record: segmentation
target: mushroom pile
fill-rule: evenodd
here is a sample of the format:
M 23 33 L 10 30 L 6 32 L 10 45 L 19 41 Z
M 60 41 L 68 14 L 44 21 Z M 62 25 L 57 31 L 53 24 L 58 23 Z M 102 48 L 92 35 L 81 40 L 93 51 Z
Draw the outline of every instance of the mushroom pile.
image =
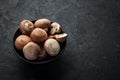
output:
M 68 35 L 62 31 L 62 29 L 59 23 L 55 22 L 51 22 L 49 19 L 43 18 L 41 19 L 39 19 L 34 22 L 34 23 L 29 20 L 22 20 L 19 25 L 20 32 L 23 33 L 17 37 L 15 41 L 15 45 L 16 49 L 17 49 L 23 52 L 24 57 L 29 60 L 44 60 L 48 58 L 46 57 L 52 57 L 58 55 L 61 49 L 60 44 L 65 42 L 67 38 Z

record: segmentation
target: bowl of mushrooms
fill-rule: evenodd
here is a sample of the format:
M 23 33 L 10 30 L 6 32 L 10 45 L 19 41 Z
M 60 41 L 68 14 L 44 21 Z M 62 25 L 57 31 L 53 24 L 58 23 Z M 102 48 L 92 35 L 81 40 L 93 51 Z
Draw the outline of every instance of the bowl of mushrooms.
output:
M 65 33 L 62 29 L 61 25 L 57 22 L 51 22 L 49 19 L 43 18 L 41 19 L 40 19 L 33 21 L 27 20 L 23 20 L 19 23 L 19 27 L 15 33 L 13 39 L 13 44 L 15 52 L 18 57 L 24 61 L 28 63 L 37 64 L 41 64 L 50 62 L 56 60 L 63 52 L 65 48 L 66 44 L 67 36 L 68 36 L 67 33 Z

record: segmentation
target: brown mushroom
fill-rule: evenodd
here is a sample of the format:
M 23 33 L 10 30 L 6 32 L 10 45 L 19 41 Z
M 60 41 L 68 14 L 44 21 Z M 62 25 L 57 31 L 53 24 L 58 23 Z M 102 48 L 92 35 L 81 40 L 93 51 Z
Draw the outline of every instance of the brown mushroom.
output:
M 28 20 L 24 20 L 22 21 L 21 21 L 19 25 L 21 33 L 23 34 L 30 35 L 30 34 L 34 28 L 34 26 L 32 22 Z
M 36 60 L 39 54 L 41 49 L 40 46 L 33 42 L 30 42 L 24 46 L 23 51 L 25 58 L 29 60 Z
M 30 36 L 32 40 L 32 41 L 39 42 L 44 42 L 47 38 L 47 33 L 45 32 L 46 31 L 40 28 L 35 28 L 32 32 Z
M 32 40 L 31 39 L 29 36 L 25 35 L 21 35 L 17 37 L 15 41 L 15 46 L 18 50 L 22 50 L 25 45 Z
M 55 39 L 54 35 L 51 35 L 47 38 L 50 39 Z
M 48 28 L 43 28 L 43 30 L 46 30 L 44 31 L 48 32 Z
M 51 26 L 51 21 L 48 19 L 42 18 L 44 19 L 38 19 L 34 24 L 36 28 L 47 28 Z
M 41 60 L 45 60 L 47 57 L 48 56 L 47 53 L 44 48 L 42 48 L 38 56 L 38 59 Z

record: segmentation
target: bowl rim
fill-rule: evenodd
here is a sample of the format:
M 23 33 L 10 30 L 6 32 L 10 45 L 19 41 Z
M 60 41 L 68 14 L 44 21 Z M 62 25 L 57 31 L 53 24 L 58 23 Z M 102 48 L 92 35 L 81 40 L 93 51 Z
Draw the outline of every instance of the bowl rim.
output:
M 66 47 L 66 43 L 67 41 L 64 42 L 64 46 L 61 47 L 63 47 L 60 51 L 58 55 L 54 56 L 54 57 L 44 61 L 45 60 L 41 61 L 35 61 L 37 62 L 30 60 L 28 60 L 20 55 L 17 51 L 16 47 L 15 46 L 15 41 L 18 36 L 15 35 L 21 35 L 16 33 L 21 33 L 20 30 L 20 28 L 18 28 L 15 32 L 13 36 L 13 43 L 12 41 L 14 50 L 16 56 L 20 58 L 18 59 L 20 59 L 25 62 L 32 64 L 42 64 L 49 63 L 56 60 L 61 54 L 62 56 L 62 54 L 64 51 Z M 23 53 L 23 52 L 22 51 L 22 53 Z

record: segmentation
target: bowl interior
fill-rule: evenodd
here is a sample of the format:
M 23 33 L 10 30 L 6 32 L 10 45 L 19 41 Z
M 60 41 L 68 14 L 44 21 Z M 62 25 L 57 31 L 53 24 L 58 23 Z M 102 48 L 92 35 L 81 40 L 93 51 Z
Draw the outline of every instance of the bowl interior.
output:
M 14 35 L 13 40 L 13 42 L 15 53 L 19 58 L 28 63 L 37 64 L 41 64 L 50 62 L 54 60 L 60 56 L 63 52 L 65 48 L 66 44 L 66 40 L 64 43 L 60 43 L 61 50 L 60 51 L 58 55 L 53 57 L 49 57 L 45 60 L 42 61 L 38 60 L 29 60 L 24 57 L 23 52 L 17 49 L 16 49 L 15 45 L 15 41 L 18 36 L 21 35 L 20 29 L 17 29 L 17 30 Z

